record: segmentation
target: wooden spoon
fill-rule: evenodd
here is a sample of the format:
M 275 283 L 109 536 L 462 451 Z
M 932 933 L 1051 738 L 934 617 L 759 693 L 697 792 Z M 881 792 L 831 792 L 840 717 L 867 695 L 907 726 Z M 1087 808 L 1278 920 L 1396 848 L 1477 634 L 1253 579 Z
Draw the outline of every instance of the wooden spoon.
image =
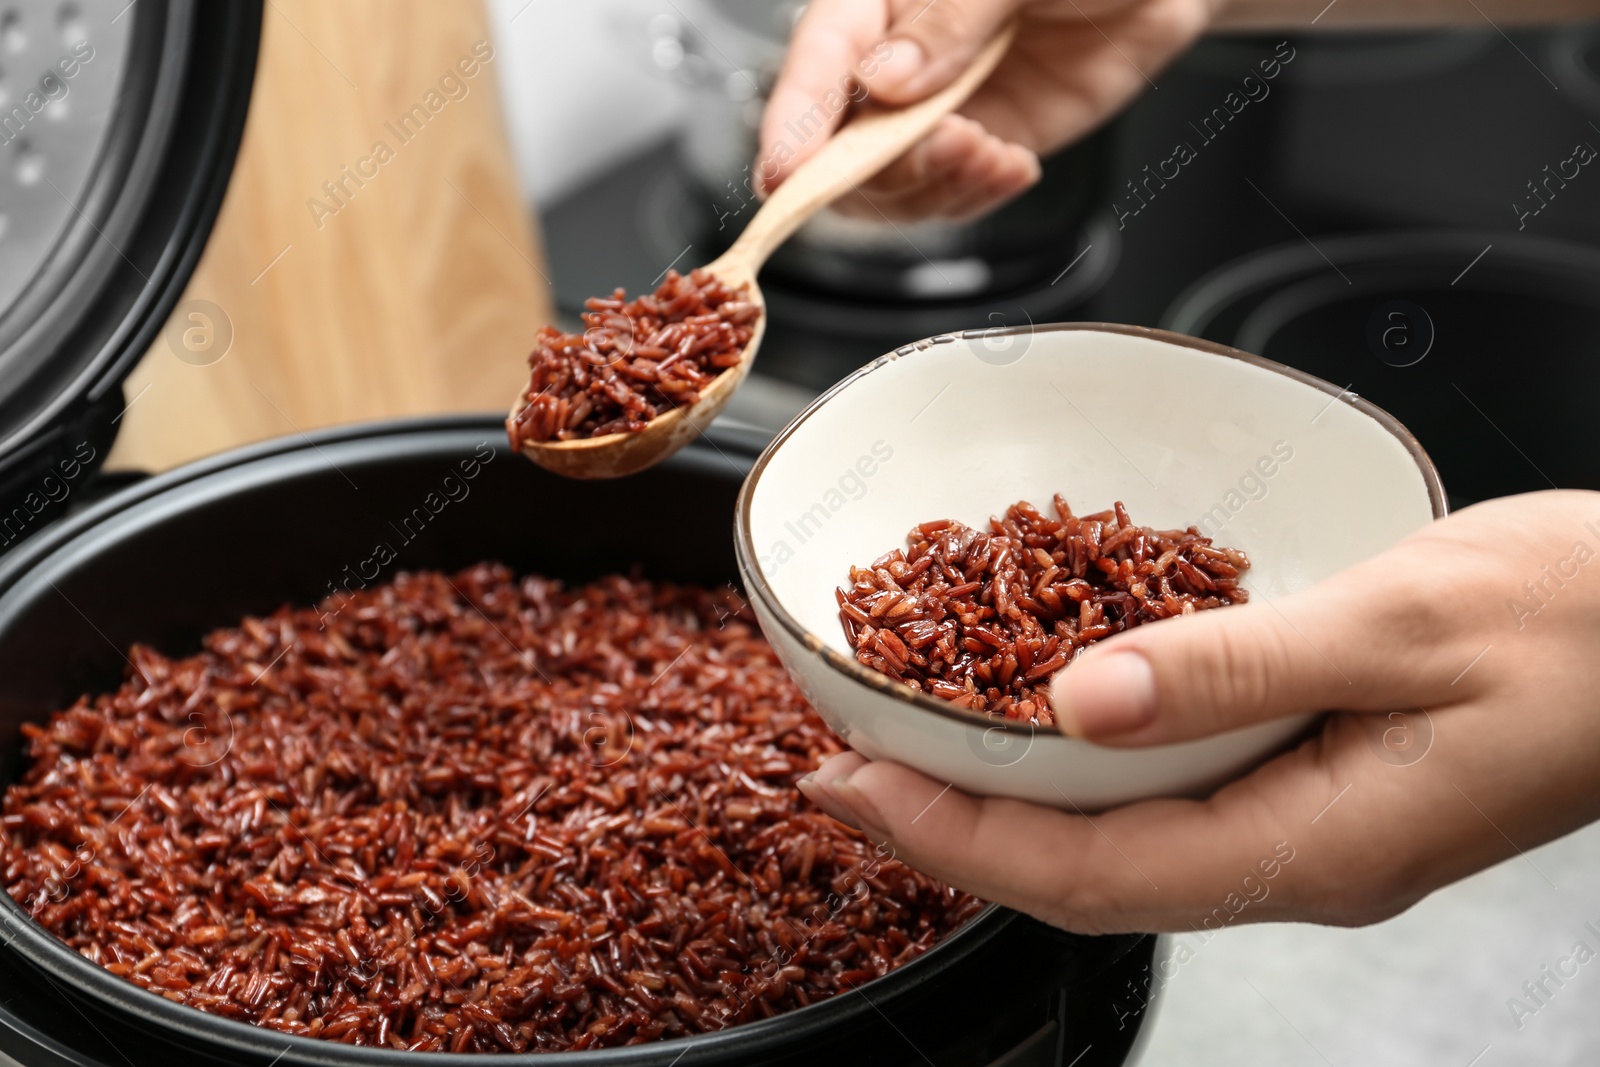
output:
M 903 109 L 869 112 L 845 124 L 818 153 L 803 162 L 763 204 L 729 250 L 704 268 L 731 289 L 748 286 L 743 298 L 762 310 L 738 364 L 715 376 L 692 405 L 671 408 L 650 420 L 643 430 L 568 440 L 524 443 L 523 452 L 540 466 L 567 477 L 594 479 L 616 477 L 637 472 L 671 455 L 699 435 L 722 410 L 747 375 L 764 334 L 767 316 L 765 302 L 756 280 L 758 270 L 777 247 L 815 213 L 886 166 L 925 136 L 945 115 L 955 111 L 992 72 L 1010 44 L 1016 28 L 1009 24 L 982 50 L 967 69 L 942 91 Z M 522 408 L 521 396 L 511 412 L 513 420 Z

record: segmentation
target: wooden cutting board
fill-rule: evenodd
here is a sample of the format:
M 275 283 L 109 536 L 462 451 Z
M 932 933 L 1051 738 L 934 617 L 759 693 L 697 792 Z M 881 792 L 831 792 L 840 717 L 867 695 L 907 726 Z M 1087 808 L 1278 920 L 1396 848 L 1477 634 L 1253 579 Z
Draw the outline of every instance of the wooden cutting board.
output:
M 350 421 L 440 412 L 508 409 L 523 381 L 535 330 L 552 316 L 552 298 L 530 213 L 521 199 L 505 137 L 497 77 L 508 57 L 496 50 L 481 0 L 268 0 L 261 52 L 244 139 L 222 210 L 195 274 L 167 326 L 124 386 L 129 403 L 108 466 L 155 471 L 244 443 Z

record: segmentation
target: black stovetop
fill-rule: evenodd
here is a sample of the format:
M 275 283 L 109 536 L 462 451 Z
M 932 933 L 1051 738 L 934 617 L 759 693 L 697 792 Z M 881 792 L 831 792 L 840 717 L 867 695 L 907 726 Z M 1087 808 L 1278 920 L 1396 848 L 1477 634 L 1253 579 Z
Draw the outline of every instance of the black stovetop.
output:
M 1456 503 L 1556 484 L 1600 487 L 1600 466 L 1576 437 L 1600 383 L 1588 354 L 1600 337 L 1600 272 L 1592 301 L 1580 292 L 1546 298 L 1539 271 L 1522 271 L 1521 262 L 1545 257 L 1544 274 L 1570 274 L 1563 263 L 1600 247 L 1600 169 L 1575 162 L 1575 146 L 1600 146 L 1600 25 L 1504 35 L 1486 25 L 1481 31 L 1278 38 L 1246 36 L 1208 38 L 1171 68 L 1101 136 L 1107 146 L 1088 215 L 1060 241 L 1059 276 L 975 300 L 886 303 L 821 295 L 788 277 L 762 280 L 771 311 L 767 339 L 754 372 L 816 392 L 885 351 L 932 333 L 1031 321 L 1105 321 L 1179 327 L 1186 291 L 1218 268 L 1276 249 L 1318 256 L 1341 237 L 1367 235 L 1396 241 L 1403 267 L 1317 259 L 1327 277 L 1351 286 L 1341 308 L 1316 309 L 1264 335 L 1254 308 L 1274 291 L 1228 297 L 1188 331 L 1303 367 L 1364 395 L 1415 428 L 1435 458 Z M 711 260 L 727 240 L 668 142 L 631 157 L 543 214 L 544 229 L 559 304 L 573 314 L 584 297 L 620 283 L 635 292 L 651 285 L 669 265 L 684 269 Z M 1398 299 L 1423 310 L 1431 351 L 1426 361 L 1407 366 L 1367 342 L 1369 320 Z M 1278 76 L 1233 114 L 1245 77 L 1279 58 Z M 1412 255 L 1403 249 L 1418 234 L 1461 245 L 1447 255 Z

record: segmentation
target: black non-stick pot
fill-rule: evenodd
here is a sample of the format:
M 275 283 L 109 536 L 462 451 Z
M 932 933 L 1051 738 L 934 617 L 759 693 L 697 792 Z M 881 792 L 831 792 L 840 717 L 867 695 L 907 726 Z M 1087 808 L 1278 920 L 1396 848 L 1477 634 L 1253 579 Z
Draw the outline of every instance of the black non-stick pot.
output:
M 0 780 L 11 781 L 19 769 L 19 726 L 121 681 L 127 645 L 140 640 L 173 655 L 194 652 L 203 633 L 285 604 L 314 602 L 350 581 L 386 581 L 398 569 L 459 568 L 481 560 L 499 560 L 518 570 L 581 580 L 636 565 L 652 576 L 719 586 L 737 579 L 730 532 L 735 495 L 753 456 L 746 442 L 725 436 L 701 440 L 657 468 L 618 484 L 560 480 L 508 451 L 498 419 L 457 417 L 352 427 L 246 448 L 141 482 L 35 537 L 0 564 Z M 1126 1010 L 1129 989 L 1142 985 L 1151 954 L 1150 938 L 1072 936 L 993 906 L 928 954 L 862 989 L 778 1017 L 693 1038 L 602 1051 L 490 1058 L 558 1067 L 852 1063 L 1058 1067 L 1121 1063 L 1134 1039 L 1141 1016 Z M 27 1064 L 170 1064 L 385 1065 L 482 1063 L 483 1057 L 362 1049 L 281 1034 L 179 1006 L 116 977 L 57 941 L 0 893 L 0 1049 Z M 370 562 L 379 543 L 393 547 L 397 558 L 381 569 Z M 480 460 L 476 478 L 461 478 L 460 460 Z

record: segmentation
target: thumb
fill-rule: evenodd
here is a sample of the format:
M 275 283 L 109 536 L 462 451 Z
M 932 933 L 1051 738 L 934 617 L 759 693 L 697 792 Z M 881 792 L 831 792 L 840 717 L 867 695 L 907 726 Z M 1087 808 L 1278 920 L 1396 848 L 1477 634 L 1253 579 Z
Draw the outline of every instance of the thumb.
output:
M 863 79 L 873 97 L 881 102 L 897 106 L 914 102 L 944 87 L 964 70 L 1020 4 L 1020 0 L 913 0 L 899 4 L 883 41 L 872 52 L 878 58 L 877 69 Z
M 1054 678 L 1051 698 L 1062 731 L 1110 745 L 1145 745 L 1187 740 L 1279 717 L 1334 709 L 1371 710 L 1377 701 L 1418 699 L 1400 689 L 1408 684 L 1381 666 L 1372 646 L 1384 644 L 1370 632 L 1358 633 L 1313 589 L 1276 605 L 1260 601 L 1139 626 L 1090 649 Z

